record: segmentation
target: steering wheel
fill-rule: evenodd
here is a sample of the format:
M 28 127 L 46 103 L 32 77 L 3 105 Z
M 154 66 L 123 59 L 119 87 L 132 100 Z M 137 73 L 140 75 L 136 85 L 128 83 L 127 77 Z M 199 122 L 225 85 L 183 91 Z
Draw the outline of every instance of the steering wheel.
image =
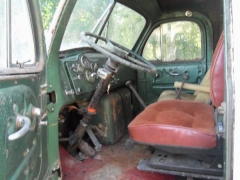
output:
M 81 34 L 81 38 L 88 44 L 97 51 L 105 55 L 111 59 L 112 60 L 119 62 L 119 63 L 127 66 L 134 69 L 150 73 L 156 73 L 156 67 L 151 63 L 145 59 L 141 56 L 134 52 L 106 38 L 96 35 L 92 33 L 86 32 L 82 32 Z M 106 48 L 99 45 L 95 42 L 91 41 L 88 37 L 93 37 L 97 39 L 99 39 L 105 42 L 109 48 Z M 130 56 L 132 56 L 132 55 L 136 57 L 136 59 Z

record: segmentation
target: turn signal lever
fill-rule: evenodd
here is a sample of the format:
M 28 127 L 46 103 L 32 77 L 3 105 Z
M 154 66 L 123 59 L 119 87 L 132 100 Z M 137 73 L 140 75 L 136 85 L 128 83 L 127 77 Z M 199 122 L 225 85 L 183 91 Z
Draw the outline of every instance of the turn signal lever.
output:
M 146 108 L 146 104 L 144 102 L 135 89 L 132 85 L 132 82 L 131 81 L 127 81 L 126 83 L 126 87 L 127 85 L 132 91 L 135 96 L 144 109 Z

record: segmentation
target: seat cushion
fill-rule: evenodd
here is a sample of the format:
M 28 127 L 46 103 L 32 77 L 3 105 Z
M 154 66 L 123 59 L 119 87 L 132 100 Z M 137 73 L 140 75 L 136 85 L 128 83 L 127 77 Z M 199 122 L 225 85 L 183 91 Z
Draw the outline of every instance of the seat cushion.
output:
M 158 101 L 169 100 L 174 100 L 176 97 L 176 91 L 172 90 L 164 90 L 159 97 Z M 192 101 L 194 100 L 196 96 L 194 95 L 182 92 L 180 94 L 181 99 L 184 100 L 192 100 Z
M 162 146 L 188 147 L 204 149 L 208 149 L 212 148 L 216 146 L 216 134 L 214 128 L 215 125 L 213 115 L 213 107 L 209 105 L 191 101 L 177 100 L 167 100 L 165 101 L 157 102 L 150 105 L 131 122 L 128 127 L 130 136 L 134 141 L 150 145 Z

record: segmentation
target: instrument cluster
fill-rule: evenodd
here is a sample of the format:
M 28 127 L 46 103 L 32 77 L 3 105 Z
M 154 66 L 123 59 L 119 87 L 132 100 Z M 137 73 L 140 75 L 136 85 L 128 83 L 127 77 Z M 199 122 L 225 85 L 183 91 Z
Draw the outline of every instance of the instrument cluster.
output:
M 84 52 L 86 53 L 75 54 L 62 59 L 62 63 L 66 70 L 66 76 L 68 76 L 69 82 L 69 84 L 65 86 L 65 91 L 67 95 L 81 95 L 85 94 L 86 95 L 89 93 L 94 91 L 98 85 L 99 81 L 100 81 L 101 77 L 99 73 L 97 75 L 97 72 L 99 68 L 103 68 L 108 59 L 109 58 L 99 53 L 93 52 Z M 126 68 L 126 66 L 122 65 L 120 65 L 117 73 L 112 79 L 109 85 L 112 89 L 118 87 L 116 86 L 124 85 L 127 80 L 129 80 L 129 77 L 135 77 L 136 74 L 135 71 L 130 68 Z M 65 83 L 63 78 L 63 84 Z
M 99 64 L 97 62 L 93 62 L 90 60 L 84 55 L 78 57 L 78 61 L 75 63 L 71 65 L 71 70 L 78 74 L 77 75 L 75 78 L 76 79 L 86 79 L 88 82 L 93 83 L 94 83 L 97 77 L 97 75 L 96 73 L 99 67 Z
M 91 53 L 87 53 L 83 55 L 82 54 L 75 56 L 75 58 L 70 61 L 71 60 L 66 61 L 66 68 L 71 81 L 72 87 L 73 85 L 74 94 L 79 95 L 83 93 L 90 92 L 90 91 L 95 89 L 98 82 L 97 69 L 98 71 L 99 67 L 103 67 L 103 64 L 106 62 L 107 58 L 95 53 L 96 54 Z

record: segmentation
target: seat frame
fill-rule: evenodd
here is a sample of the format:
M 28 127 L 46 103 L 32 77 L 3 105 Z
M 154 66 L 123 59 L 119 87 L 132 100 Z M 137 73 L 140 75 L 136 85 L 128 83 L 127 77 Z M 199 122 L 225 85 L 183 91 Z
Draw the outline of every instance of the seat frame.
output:
M 184 147 L 159 146 L 148 144 L 155 149 L 152 157 L 148 160 L 144 159 L 140 160 L 140 161 L 137 167 L 141 170 L 153 172 L 159 172 L 169 174 L 183 175 L 187 176 L 196 177 L 200 178 L 205 177 L 209 179 L 221 179 L 223 174 L 223 138 L 219 136 L 216 147 L 209 149 L 203 149 Z M 133 140 L 129 138 L 125 143 L 125 149 L 131 149 L 135 143 L 140 144 L 147 145 L 144 143 L 138 142 Z

